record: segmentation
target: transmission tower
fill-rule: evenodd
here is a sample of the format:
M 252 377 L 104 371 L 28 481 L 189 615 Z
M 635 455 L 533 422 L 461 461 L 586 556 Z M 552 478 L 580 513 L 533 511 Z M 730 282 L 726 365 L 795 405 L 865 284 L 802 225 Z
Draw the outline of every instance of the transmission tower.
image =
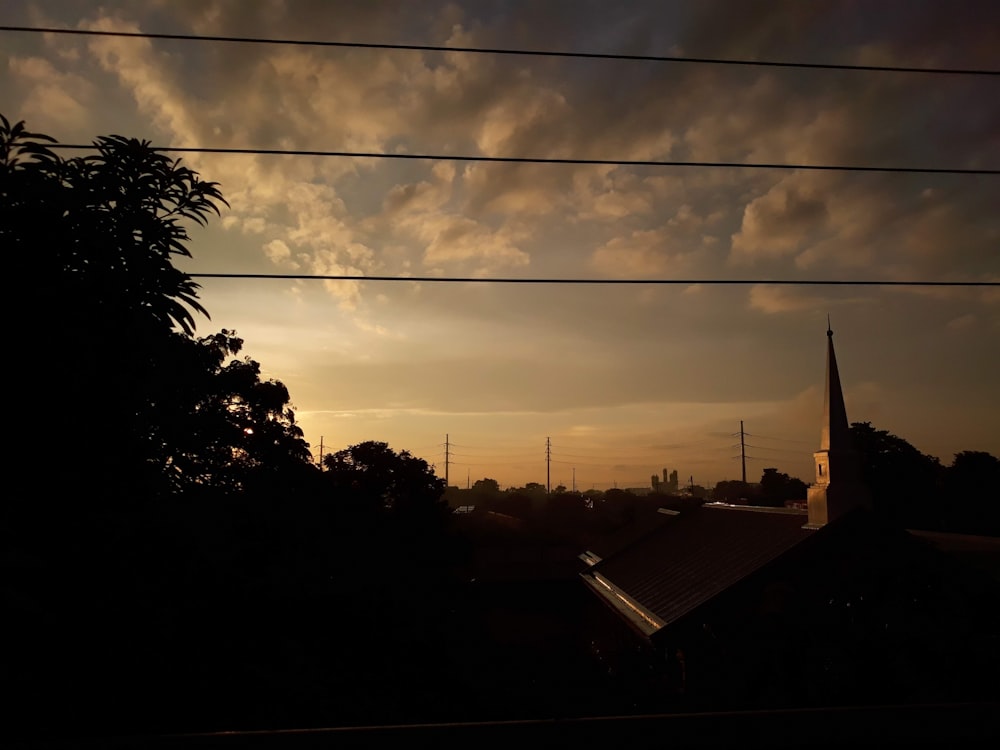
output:
M 745 451 L 744 428 L 744 423 L 742 419 L 740 423 L 741 457 L 742 469 L 742 481 L 745 486 L 747 480 L 746 473 L 746 458 Z
M 450 435 L 446 434 L 445 449 L 445 473 L 446 487 L 450 486 L 449 480 L 450 458 L 450 449 L 449 436 Z
M 546 439 L 546 454 L 547 476 L 547 481 L 546 486 L 548 494 L 551 494 L 551 441 L 548 436 Z

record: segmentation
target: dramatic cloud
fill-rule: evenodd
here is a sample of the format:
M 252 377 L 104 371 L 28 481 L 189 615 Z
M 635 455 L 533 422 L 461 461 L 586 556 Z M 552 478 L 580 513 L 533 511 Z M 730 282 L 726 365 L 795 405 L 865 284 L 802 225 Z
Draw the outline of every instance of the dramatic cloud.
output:
M 22 103 L 21 117 L 29 119 L 52 118 L 71 126 L 82 127 L 89 121 L 88 110 L 85 103 L 93 94 L 93 87 L 87 79 L 77 74 L 60 70 L 51 62 L 41 57 L 12 57 L 8 60 L 8 68 L 14 79 L 21 81 L 28 92 Z
M 828 211 L 823 196 L 794 178 L 786 178 L 762 196 L 753 200 L 745 206 L 741 230 L 732 237 L 732 258 L 735 262 L 751 263 L 758 259 L 775 259 L 797 254 L 806 248 L 827 227 Z

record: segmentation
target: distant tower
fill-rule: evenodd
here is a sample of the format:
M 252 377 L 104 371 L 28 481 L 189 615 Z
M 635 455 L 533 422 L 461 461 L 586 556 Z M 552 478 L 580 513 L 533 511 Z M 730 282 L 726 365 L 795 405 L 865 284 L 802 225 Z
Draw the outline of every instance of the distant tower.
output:
M 858 454 L 852 449 L 846 409 L 833 344 L 833 333 L 828 322 L 827 336 L 828 340 L 825 394 L 820 449 L 814 453 L 816 474 L 815 481 L 808 489 L 808 527 L 821 527 L 856 507 L 868 505 L 869 495 L 860 478 L 860 464 Z

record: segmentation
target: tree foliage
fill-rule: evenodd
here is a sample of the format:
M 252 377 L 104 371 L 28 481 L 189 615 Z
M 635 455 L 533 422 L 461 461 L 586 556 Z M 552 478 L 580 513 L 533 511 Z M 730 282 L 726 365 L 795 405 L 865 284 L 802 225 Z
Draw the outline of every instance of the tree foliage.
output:
M 940 464 L 938 459 L 922 453 L 907 441 L 885 430 L 877 429 L 867 422 L 851 424 L 850 431 L 853 448 L 859 453 L 862 477 L 871 492 L 875 510 L 892 522 L 907 526 L 925 527 L 934 523 L 932 518 L 939 495 Z
M 415 521 L 441 518 L 448 508 L 442 499 L 445 488 L 444 480 L 437 477 L 428 463 L 404 450 L 397 453 L 384 442 L 366 441 L 325 456 L 323 462 L 328 482 L 338 495 L 376 520 Z
M 22 121 L 14 125 L 0 115 L 0 238 L 17 263 L 36 280 L 43 280 L 55 301 L 86 325 L 111 324 L 119 328 L 178 327 L 187 334 L 194 332 L 194 312 L 208 315 L 197 299 L 198 284 L 172 264 L 176 257 L 189 257 L 187 222 L 203 224 L 226 203 L 216 183 L 203 181 L 191 169 L 151 148 L 149 142 L 116 135 L 101 137 L 94 142 L 95 154 L 64 159 L 50 147 L 54 139 L 27 131 Z
M 951 466 L 943 466 L 937 457 L 924 454 L 906 440 L 885 430 L 879 430 L 867 422 L 851 424 L 852 445 L 860 455 L 863 479 L 871 491 L 875 510 L 894 523 L 908 527 L 953 532 L 1000 535 L 1000 460 L 988 453 L 979 451 L 964 451 L 956 454 Z
M 490 478 L 482 478 L 475 481 L 472 485 L 472 490 L 483 493 L 490 494 L 496 494 L 500 492 L 500 486 L 497 480 Z
M 308 459 L 308 451 L 289 405 L 289 393 L 279 381 L 261 381 L 259 364 L 249 359 L 225 361 L 239 353 L 243 342 L 228 330 L 195 340 L 195 314 L 208 315 L 198 299 L 198 284 L 173 263 L 190 256 L 188 226 L 202 225 L 226 203 L 216 183 L 204 181 L 194 171 L 150 147 L 149 142 L 113 135 L 96 139 L 93 154 L 63 158 L 54 140 L 0 116 L 0 238 L 19 279 L 35 287 L 34 308 L 51 324 L 44 333 L 25 325 L 14 330 L 12 343 L 24 362 L 14 420 L 25 429 L 22 457 L 29 485 L 37 484 L 46 439 L 72 446 L 60 452 L 61 471 L 45 479 L 55 495 L 92 488 L 98 496 L 141 500 L 193 489 L 232 492 L 245 487 L 250 474 Z
M 175 336 L 172 342 L 173 373 L 148 395 L 147 406 L 158 418 L 149 421 L 144 437 L 149 443 L 149 458 L 166 478 L 169 491 L 208 487 L 217 492 L 229 493 L 246 489 L 263 474 L 274 474 L 309 461 L 311 456 L 289 403 L 288 389 L 279 381 L 260 379 L 260 364 L 250 358 L 236 359 L 244 343 L 232 332 L 224 329 L 218 333 L 197 339 Z
M 953 462 L 944 472 L 944 494 L 948 499 L 952 517 L 949 530 L 963 531 L 1000 536 L 1000 459 L 986 452 L 978 451 L 962 451 L 954 456 Z
M 798 478 L 791 477 L 787 474 L 779 471 L 775 468 L 765 468 L 760 479 L 760 493 L 759 502 L 764 505 L 775 506 L 781 506 L 790 501 L 804 501 L 807 496 L 808 486 Z

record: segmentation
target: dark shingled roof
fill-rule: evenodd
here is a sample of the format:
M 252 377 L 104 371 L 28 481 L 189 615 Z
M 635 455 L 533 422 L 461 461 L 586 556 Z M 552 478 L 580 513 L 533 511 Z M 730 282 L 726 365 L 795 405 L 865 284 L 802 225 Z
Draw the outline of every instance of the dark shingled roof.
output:
M 624 550 L 602 561 L 582 575 L 595 592 L 625 614 L 648 635 L 672 623 L 783 554 L 816 531 L 803 528 L 808 514 L 799 510 L 709 505 L 687 509 L 675 516 L 668 516 L 660 527 Z

